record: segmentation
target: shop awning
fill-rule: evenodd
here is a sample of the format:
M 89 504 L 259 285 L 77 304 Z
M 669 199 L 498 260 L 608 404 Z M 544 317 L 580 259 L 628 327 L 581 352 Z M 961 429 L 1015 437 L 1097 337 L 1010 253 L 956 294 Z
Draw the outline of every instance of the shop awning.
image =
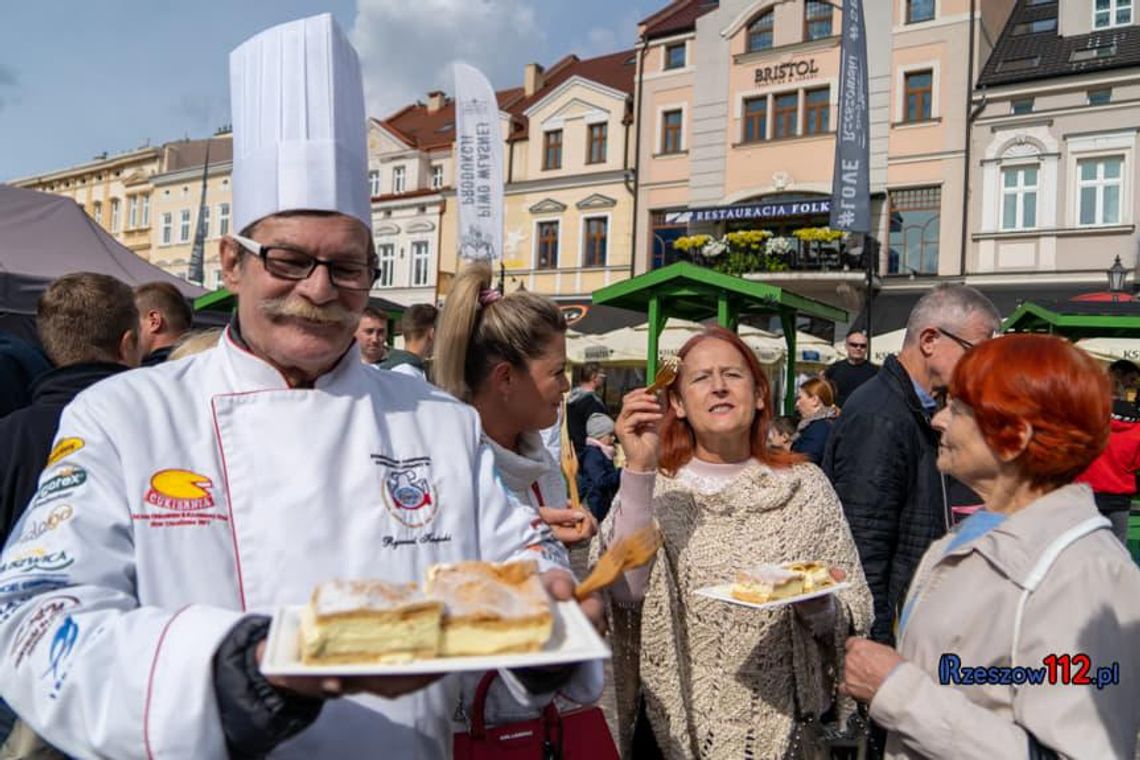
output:
M 598 305 L 588 301 L 559 301 L 558 304 L 564 315 L 571 330 L 586 335 L 596 335 L 643 322 L 645 318 L 643 313 L 609 306 Z

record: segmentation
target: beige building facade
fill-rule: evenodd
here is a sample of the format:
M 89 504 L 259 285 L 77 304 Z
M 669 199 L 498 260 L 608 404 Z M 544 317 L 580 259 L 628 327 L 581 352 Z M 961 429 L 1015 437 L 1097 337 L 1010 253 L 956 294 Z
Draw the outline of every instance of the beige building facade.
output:
M 142 149 L 41 175 L 11 180 L 12 185 L 70 197 L 82 206 L 92 218 L 120 242 L 146 260 L 176 276 L 187 279 L 192 246 L 197 228 L 202 195 L 202 177 L 208 141 L 210 146 L 206 202 L 207 234 L 204 252 L 204 287 L 211 289 L 222 287 L 216 239 L 230 231 L 232 138 L 227 132 L 207 140 L 182 140 Z
M 43 174 L 8 180 L 11 185 L 60 195 L 74 199 L 99 224 L 122 244 L 149 260 L 151 251 L 151 231 L 154 218 L 151 178 L 162 169 L 163 149 L 159 147 L 145 147 L 113 156 L 102 155 L 90 162 Z
M 828 225 L 839 89 L 841 12 L 830 4 L 808 0 L 726 0 L 714 6 L 695 1 L 673 3 L 640 24 L 637 106 L 640 136 L 638 212 L 635 237 L 635 267 L 640 274 L 686 256 L 672 245 L 678 238 L 700 233 L 716 236 L 735 231 L 762 230 L 789 242 L 778 270 L 744 274 L 858 312 L 865 302 L 862 250 L 841 240 L 822 246 L 808 242 L 811 232 Z M 886 291 L 895 279 L 950 277 L 961 274 L 970 61 L 975 79 L 1016 0 L 987 0 L 971 19 L 971 0 L 885 0 L 864 3 L 870 90 L 870 144 L 873 235 L 882 243 L 876 268 Z
M 454 133 L 453 119 L 442 133 L 437 130 L 449 123 L 439 119 L 444 99 L 442 93 L 431 93 L 426 104 L 415 104 L 384 120 L 370 119 L 368 139 L 369 175 L 373 229 L 380 274 L 373 291 L 374 295 L 407 306 L 417 303 L 435 303 L 439 268 L 440 232 L 445 203 L 443 193 L 452 183 L 451 143 Z
M 204 140 L 197 140 L 169 143 L 163 147 L 163 171 L 151 177 L 153 189 L 153 224 L 151 232 L 151 262 L 178 277 L 189 279 L 191 257 L 200 214 L 204 211 L 206 233 L 203 254 L 203 286 L 209 289 L 223 288 L 218 243 L 221 236 L 238 231 L 231 228 L 232 189 L 231 184 L 232 162 L 232 137 L 227 134 Z M 206 193 L 204 208 L 202 204 L 203 167 L 206 161 L 207 141 L 209 145 L 209 166 L 206 178 Z
M 499 92 L 505 143 L 504 259 L 500 275 L 507 290 L 523 287 L 567 303 L 588 302 L 593 291 L 629 276 L 634 193 L 631 169 L 636 135 L 632 120 L 632 97 L 635 62 L 632 50 L 589 59 L 568 56 L 546 70 L 534 63 L 525 68 L 522 87 Z M 457 208 L 451 191 L 443 214 L 440 267 L 446 277 L 457 268 Z

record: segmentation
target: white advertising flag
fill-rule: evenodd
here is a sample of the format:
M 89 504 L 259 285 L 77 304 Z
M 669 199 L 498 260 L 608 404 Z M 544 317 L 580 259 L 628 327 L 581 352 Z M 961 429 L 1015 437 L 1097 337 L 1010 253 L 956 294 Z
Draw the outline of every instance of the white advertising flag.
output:
M 455 66 L 456 100 L 456 129 L 455 158 L 459 232 L 458 236 L 459 258 L 466 260 L 498 260 L 503 254 L 503 143 L 500 121 L 500 112 L 494 90 L 484 75 L 478 69 L 458 62 Z

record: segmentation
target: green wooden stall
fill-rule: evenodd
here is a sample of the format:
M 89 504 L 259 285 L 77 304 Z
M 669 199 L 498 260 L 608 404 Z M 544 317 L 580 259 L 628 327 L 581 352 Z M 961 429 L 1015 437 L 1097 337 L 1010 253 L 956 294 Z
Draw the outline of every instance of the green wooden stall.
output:
M 644 313 L 648 315 L 647 377 L 653 377 L 657 370 L 659 336 L 670 316 L 700 322 L 714 317 L 718 325 L 736 331 L 741 317 L 754 314 L 779 315 L 787 348 L 785 408 L 788 414 L 795 406 L 796 316 L 803 315 L 839 323 L 849 321 L 845 310 L 793 293 L 776 286 L 721 273 L 686 262 L 679 262 L 606 287 L 593 293 L 593 302 Z

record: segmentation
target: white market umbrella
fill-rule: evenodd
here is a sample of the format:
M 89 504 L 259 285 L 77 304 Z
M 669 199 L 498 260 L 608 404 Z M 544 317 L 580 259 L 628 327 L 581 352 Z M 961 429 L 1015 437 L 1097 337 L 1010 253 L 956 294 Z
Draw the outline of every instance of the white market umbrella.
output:
M 1140 339 L 1111 337 L 1084 338 L 1076 343 L 1078 347 L 1087 352 L 1100 362 L 1108 363 L 1121 359 L 1140 363 Z
M 606 343 L 603 335 L 590 335 L 568 330 L 566 334 L 567 340 L 567 359 L 570 364 L 584 364 L 590 362 L 611 366 L 645 364 L 644 347 L 639 351 L 633 350 L 628 346 L 622 347 L 616 343 Z
M 624 364 L 644 364 L 647 360 L 648 322 L 640 325 L 621 328 L 591 338 L 611 352 L 611 357 L 607 360 L 594 359 L 603 363 Z M 753 327 L 741 326 L 739 334 L 744 341 L 753 351 L 761 363 L 768 366 L 780 363 L 784 356 L 784 339 Z M 675 355 L 689 339 L 705 328 L 703 324 L 674 318 L 668 320 L 658 339 L 659 355 L 666 356 Z
M 797 365 L 805 364 L 810 365 L 828 365 L 842 358 L 842 354 L 836 351 L 834 346 L 822 338 L 800 331 L 796 331 L 796 361 Z M 779 337 L 779 341 L 783 342 L 783 338 Z
M 901 351 L 906 332 L 905 327 L 894 331 L 872 336 L 870 361 L 881 366 L 888 354 L 897 354 Z

